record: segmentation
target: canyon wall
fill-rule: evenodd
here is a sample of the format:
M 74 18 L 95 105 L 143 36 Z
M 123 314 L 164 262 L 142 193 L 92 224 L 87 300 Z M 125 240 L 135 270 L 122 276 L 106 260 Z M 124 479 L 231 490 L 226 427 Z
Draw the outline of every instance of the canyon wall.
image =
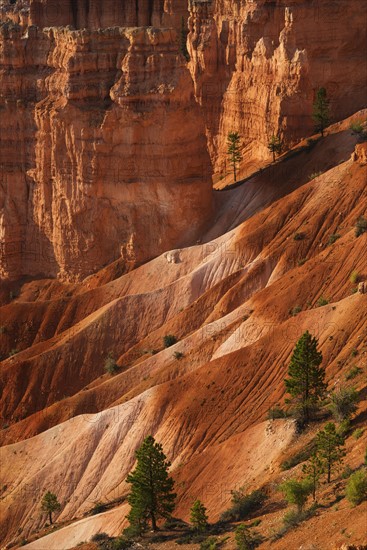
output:
M 313 133 L 312 106 L 317 88 L 324 85 L 331 102 L 331 116 L 335 122 L 366 106 L 367 102 L 366 80 L 367 76 L 366 43 L 367 4 L 358 0 L 336 0 L 332 2 L 296 0 L 212 0 L 205 1 L 193 0 L 190 4 L 189 35 L 190 66 L 195 83 L 196 95 L 205 115 L 209 148 L 216 172 L 225 171 L 226 137 L 229 131 L 238 131 L 242 139 L 245 159 L 270 159 L 267 143 L 272 135 L 279 133 L 288 146 Z
M 1 183 L 0 204 L 1 276 L 13 278 L 39 274 L 77 280 L 122 256 L 127 264 L 143 261 L 168 249 L 195 242 L 211 215 L 211 164 L 217 176 L 228 171 L 226 137 L 229 131 L 240 132 L 244 159 L 240 174 L 244 174 L 246 162 L 270 160 L 267 144 L 272 134 L 280 134 L 287 146 L 313 133 L 312 106 L 317 87 L 325 86 L 331 102 L 332 120 L 339 120 L 366 105 L 367 63 L 365 57 L 367 4 L 354 0 L 322 1 L 244 0 L 106 0 L 103 4 L 98 0 L 18 0 L 14 5 L 2 0 L 0 13 L 3 21 L 0 35 Z M 190 63 L 179 52 L 179 37 L 173 27 L 180 27 L 182 18 L 188 18 Z
M 192 78 L 178 49 L 176 32 L 172 29 L 136 28 L 111 28 L 103 30 L 72 30 L 68 28 L 43 28 L 29 26 L 25 35 L 21 26 L 8 22 L 1 25 L 1 84 L 3 95 L 1 119 L 2 176 L 0 237 L 2 245 L 1 276 L 15 278 L 24 274 L 56 276 L 66 279 L 80 279 L 121 256 L 129 263 L 141 262 L 168 249 L 194 242 L 211 213 L 211 166 L 206 144 L 204 123 L 194 96 Z

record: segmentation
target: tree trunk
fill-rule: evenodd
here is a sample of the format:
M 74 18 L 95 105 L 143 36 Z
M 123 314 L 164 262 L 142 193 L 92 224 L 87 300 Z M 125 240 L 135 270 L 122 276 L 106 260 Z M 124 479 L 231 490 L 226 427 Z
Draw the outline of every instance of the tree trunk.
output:
M 236 182 L 236 167 L 235 162 L 233 166 L 234 170 L 234 182 Z
M 156 520 L 155 516 L 153 512 L 151 512 L 152 529 L 153 531 L 157 531 L 157 527 Z
M 273 157 L 273 162 L 275 162 L 275 151 L 274 150 L 272 151 Z
M 329 461 L 328 463 L 328 471 L 327 480 L 329 484 L 331 480 L 331 465 Z
M 49 521 L 51 526 L 53 524 L 52 519 L 52 513 L 53 512 L 49 511 Z

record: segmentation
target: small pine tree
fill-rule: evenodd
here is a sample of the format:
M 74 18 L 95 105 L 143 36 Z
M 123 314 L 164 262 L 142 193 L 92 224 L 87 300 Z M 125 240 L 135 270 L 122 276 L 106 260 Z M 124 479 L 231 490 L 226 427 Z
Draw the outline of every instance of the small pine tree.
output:
M 235 538 L 237 550 L 254 550 L 261 543 L 262 539 L 259 534 L 255 532 L 251 532 L 250 528 L 244 524 L 237 525 L 235 532 Z
M 329 125 L 330 121 L 330 114 L 329 101 L 327 97 L 326 88 L 322 87 L 317 90 L 316 95 L 315 101 L 313 105 L 313 119 L 315 123 L 315 128 L 316 132 L 320 132 L 323 137 L 324 135 L 324 129 Z
M 61 510 L 61 504 L 58 502 L 57 497 L 53 492 L 47 491 L 44 495 L 41 502 L 41 509 L 48 514 L 48 516 L 50 524 L 52 524 L 53 523 L 52 518 L 52 514 L 57 511 Z
M 242 157 L 240 150 L 240 137 L 238 132 L 230 132 L 227 137 L 227 153 L 229 157 L 229 161 L 232 166 L 234 175 L 234 182 L 238 181 L 237 180 L 237 164 L 241 161 Z
M 318 340 L 312 336 L 307 330 L 298 341 L 292 355 L 288 372 L 289 378 L 284 380 L 287 391 L 297 402 L 297 408 L 301 415 L 301 421 L 307 423 L 310 419 L 312 409 L 316 408 L 320 400 L 324 397 L 327 386 L 324 381 L 325 377 L 325 369 L 320 367 L 322 360 L 322 354 L 317 350 Z
M 323 465 L 324 470 L 327 474 L 327 482 L 330 483 L 332 471 L 334 467 L 342 462 L 342 458 L 345 454 L 344 443 L 344 438 L 341 434 L 337 432 L 334 422 L 330 422 L 325 425 L 324 429 L 318 432 L 316 438 L 316 442 L 318 455 Z
M 275 160 L 276 154 L 280 154 L 282 150 L 283 144 L 283 143 L 279 137 L 273 134 L 269 142 L 268 143 L 268 148 L 271 153 L 272 153 L 273 157 L 273 163 Z
M 313 488 L 310 479 L 307 478 L 299 481 L 295 479 L 290 479 L 282 483 L 279 488 L 283 493 L 285 497 L 289 504 L 294 504 L 298 507 L 298 512 L 301 513 L 307 501 L 308 496 L 312 493 Z
M 190 510 L 190 521 L 194 529 L 198 532 L 205 532 L 207 528 L 208 522 L 208 517 L 206 512 L 206 508 L 202 502 L 198 498 L 193 504 Z
M 183 15 L 181 19 L 180 40 L 180 50 L 183 56 L 185 57 L 186 61 L 190 61 L 190 56 L 187 47 L 187 38 L 188 32 Z
M 157 531 L 157 520 L 160 518 L 170 518 L 175 506 L 176 495 L 173 491 L 174 483 L 173 479 L 169 476 L 168 471 L 170 464 L 167 460 L 163 452 L 162 445 L 156 442 L 153 436 L 148 436 L 144 440 L 141 446 L 136 452 L 137 464 L 135 470 L 127 476 L 127 482 L 131 484 L 131 491 L 127 499 L 131 509 L 127 517 L 131 525 L 142 532 L 146 527 L 150 519 L 153 531 Z
M 321 460 L 316 452 L 314 452 L 309 459 L 303 466 L 302 470 L 303 472 L 311 482 L 313 500 L 316 501 L 316 492 L 320 477 L 324 472 L 323 464 Z

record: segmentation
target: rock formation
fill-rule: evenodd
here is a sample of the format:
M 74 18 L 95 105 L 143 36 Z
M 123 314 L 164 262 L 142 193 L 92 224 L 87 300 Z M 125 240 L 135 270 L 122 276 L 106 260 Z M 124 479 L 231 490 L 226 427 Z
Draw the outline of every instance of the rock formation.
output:
M 252 1 L 232 0 L 192 0 L 190 4 L 189 35 L 190 65 L 195 83 L 196 94 L 205 114 L 209 147 L 216 172 L 225 172 L 226 138 L 229 131 L 238 131 L 242 138 L 245 159 L 270 158 L 267 144 L 272 134 L 280 134 L 288 144 L 313 133 L 312 106 L 316 89 L 324 85 L 331 100 L 332 120 L 340 120 L 366 105 L 367 62 L 365 57 L 367 6 L 358 0 L 337 0 L 333 2 L 294 0 L 256 0 Z
M 64 278 L 82 278 L 122 255 L 126 262 L 140 262 L 170 248 L 193 242 L 211 213 L 211 167 L 206 147 L 205 130 L 194 96 L 190 74 L 178 49 L 175 31 L 140 27 L 135 29 L 113 28 L 100 31 L 29 27 L 24 37 L 21 26 L 3 22 L 1 29 L 2 53 L 1 83 L 3 91 L 1 148 L 5 162 L 2 170 L 1 221 L 2 261 L 1 276 L 16 277 L 41 273 Z

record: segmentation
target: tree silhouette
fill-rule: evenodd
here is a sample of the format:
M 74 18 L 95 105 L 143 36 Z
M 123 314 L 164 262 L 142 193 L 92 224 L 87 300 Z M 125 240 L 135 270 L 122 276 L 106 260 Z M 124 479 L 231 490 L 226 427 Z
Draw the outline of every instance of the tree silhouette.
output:
M 59 503 L 55 494 L 49 491 L 47 491 L 44 495 L 42 499 L 41 504 L 42 511 L 46 512 L 48 515 L 50 524 L 52 524 L 53 523 L 52 518 L 52 513 L 53 513 L 61 509 L 61 504 Z
M 316 132 L 320 132 L 323 137 L 324 135 L 324 129 L 329 125 L 330 119 L 330 115 L 329 100 L 327 97 L 326 88 L 322 87 L 317 90 L 316 95 L 315 101 L 313 105 L 313 119 L 315 123 L 315 128 Z
M 227 153 L 229 157 L 229 161 L 232 166 L 234 175 L 234 182 L 238 181 L 237 180 L 237 164 L 241 161 L 242 157 L 240 150 L 240 138 L 238 132 L 230 132 L 227 137 Z

